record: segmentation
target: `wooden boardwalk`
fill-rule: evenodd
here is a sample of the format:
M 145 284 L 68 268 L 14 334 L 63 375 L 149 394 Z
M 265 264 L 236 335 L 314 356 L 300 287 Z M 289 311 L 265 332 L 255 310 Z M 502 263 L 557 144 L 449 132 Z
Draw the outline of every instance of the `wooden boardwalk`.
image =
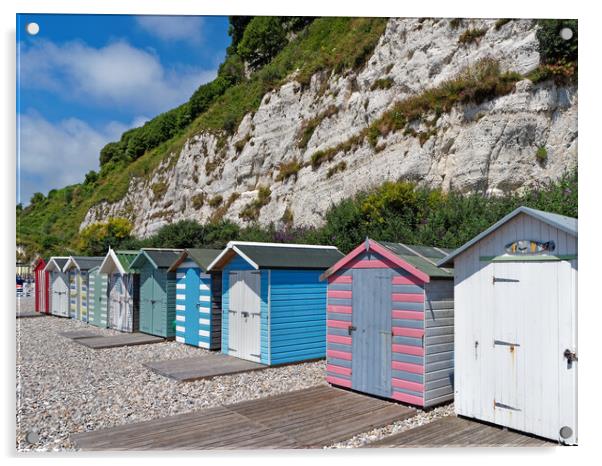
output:
M 149 344 L 164 342 L 166 339 L 159 337 L 141 333 L 124 333 L 119 335 L 107 336 L 102 336 L 96 335 L 90 338 L 77 339 L 76 342 L 93 349 L 101 349 Z
M 33 311 L 29 310 L 25 310 L 23 311 L 17 310 L 16 313 L 16 317 L 17 319 L 22 318 L 30 318 L 43 317 L 47 315 L 44 313 L 40 313 Z
M 150 362 L 143 365 L 150 370 L 163 376 L 182 382 L 216 377 L 217 376 L 234 374 L 244 372 L 264 369 L 268 366 L 219 353 L 211 353 L 203 356 Z
M 424 447 L 428 448 L 447 447 L 537 447 L 554 446 L 554 443 L 538 438 L 512 431 L 505 430 L 500 427 L 490 425 L 454 416 L 449 416 L 425 425 L 402 432 L 367 445 L 370 448 L 386 447 L 391 448 L 409 448 Z
M 318 448 L 347 439 L 359 433 L 413 416 L 416 410 L 398 404 L 327 386 L 320 386 L 260 399 L 132 424 L 97 431 L 75 434 L 70 436 L 77 447 L 84 450 L 138 450 L 215 449 Z
M 100 334 L 87 330 L 76 330 L 72 331 L 61 332 L 57 335 L 67 338 L 75 340 L 90 338 L 96 337 L 100 337 Z

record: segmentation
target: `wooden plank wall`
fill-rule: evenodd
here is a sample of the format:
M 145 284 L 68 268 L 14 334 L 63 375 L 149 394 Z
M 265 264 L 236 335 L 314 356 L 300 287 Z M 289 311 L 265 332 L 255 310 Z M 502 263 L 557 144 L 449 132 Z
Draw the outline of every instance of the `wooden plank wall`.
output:
M 351 388 L 352 342 L 352 337 L 347 329 L 352 325 L 352 283 L 353 279 L 350 269 L 346 268 L 328 278 L 327 325 L 327 375 L 326 380 L 330 383 L 344 387 Z
M 267 301 L 264 312 L 264 291 L 262 274 L 262 317 L 266 315 L 266 321 L 262 320 L 262 328 L 268 333 L 270 357 L 269 362 L 262 357 L 262 363 L 281 364 L 313 359 L 324 358 L 326 351 L 326 304 L 327 284 L 318 279 L 323 270 L 270 270 L 269 325 L 269 335 L 267 328 Z M 262 352 L 268 348 L 262 348 Z
M 453 280 L 432 279 L 425 287 L 425 354 L 425 406 L 431 406 L 448 401 L 453 399 L 454 349 L 454 284 Z

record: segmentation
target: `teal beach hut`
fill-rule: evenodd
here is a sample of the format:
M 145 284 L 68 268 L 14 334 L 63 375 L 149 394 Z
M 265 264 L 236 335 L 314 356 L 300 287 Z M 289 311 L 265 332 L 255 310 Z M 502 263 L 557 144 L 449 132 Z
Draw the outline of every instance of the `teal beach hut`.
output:
M 166 338 L 175 338 L 175 324 L 176 274 L 168 270 L 181 254 L 182 249 L 165 249 L 143 248 L 131 264 L 131 268 L 139 272 L 140 276 L 140 315 L 139 330 L 144 333 Z

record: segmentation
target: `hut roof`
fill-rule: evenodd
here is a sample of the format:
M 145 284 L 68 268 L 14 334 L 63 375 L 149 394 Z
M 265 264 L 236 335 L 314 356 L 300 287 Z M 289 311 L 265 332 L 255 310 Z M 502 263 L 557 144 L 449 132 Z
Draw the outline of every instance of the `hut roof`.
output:
M 307 245 L 301 244 L 269 243 L 230 241 L 227 246 L 208 267 L 208 270 L 221 270 L 235 255 L 239 255 L 256 269 L 326 269 L 344 256 L 335 246 Z
M 183 251 L 177 259 L 170 265 L 169 271 L 175 271 L 188 257 L 192 260 L 200 267 L 203 272 L 207 272 L 209 266 L 222 251 L 218 249 L 207 249 L 191 248 Z
M 130 264 L 130 268 L 139 268 L 145 260 L 149 261 L 155 268 L 169 268 L 179 256 L 183 250 L 181 249 L 171 249 L 147 248 L 143 248 L 133 260 Z
M 67 261 L 62 271 L 66 271 L 74 267 L 81 271 L 82 270 L 86 271 L 92 268 L 101 264 L 104 258 L 103 256 L 95 256 L 91 257 L 85 256 L 70 256 Z
M 487 236 L 493 233 L 503 225 L 518 215 L 523 214 L 530 216 L 558 229 L 574 236 L 578 236 L 578 219 L 553 213 L 543 211 L 523 206 L 521 206 L 510 213 L 463 245 L 453 251 L 438 262 L 438 265 L 443 266 L 453 263 L 453 260 L 462 253 Z
M 55 256 L 50 258 L 45 268 L 44 267 L 44 271 L 63 271 L 64 267 L 67 262 L 69 258 L 67 257 L 57 256 Z
M 409 263 L 432 278 L 449 278 L 453 277 L 453 270 L 447 268 L 443 268 L 436 265 L 438 260 L 440 260 L 451 252 L 451 249 L 426 246 L 412 245 L 407 245 L 402 243 L 380 242 L 380 244 L 387 248 L 397 256 Z
M 117 250 L 109 249 L 109 250 L 100 267 L 100 273 L 111 273 L 116 270 L 122 274 L 127 274 L 133 272 L 131 265 L 139 253 L 139 251 L 133 250 Z
M 425 282 L 429 282 L 431 278 L 453 278 L 453 271 L 448 269 L 443 268 L 436 266 L 436 261 L 444 257 L 450 250 L 433 247 L 408 245 L 402 243 L 384 242 L 378 242 L 367 237 L 365 242 L 357 247 L 347 255 L 331 267 L 322 275 L 321 279 L 325 279 L 350 263 L 354 259 L 367 250 L 371 250 L 383 256 L 393 264 L 407 271 Z

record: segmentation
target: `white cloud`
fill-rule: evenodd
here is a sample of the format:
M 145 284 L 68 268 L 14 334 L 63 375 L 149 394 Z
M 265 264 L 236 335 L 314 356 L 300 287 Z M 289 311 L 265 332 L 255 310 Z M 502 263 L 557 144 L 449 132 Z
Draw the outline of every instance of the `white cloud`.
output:
M 132 126 L 114 121 L 99 129 L 95 129 L 85 122 L 75 118 L 66 119 L 54 124 L 34 112 L 18 115 L 19 129 L 19 161 L 20 201 L 27 205 L 33 192 L 41 192 L 45 194 L 51 189 L 83 181 L 86 172 L 98 169 L 100 149 L 107 143 L 118 139 L 121 133 Z
M 114 107 L 152 114 L 163 112 L 185 102 L 199 85 L 214 78 L 217 70 L 204 70 L 192 67 L 165 68 L 156 55 L 148 51 L 136 48 L 124 41 L 114 42 L 100 48 L 94 48 L 80 42 L 72 42 L 58 45 L 48 41 L 40 41 L 32 46 L 21 45 L 20 58 L 20 84 L 25 88 L 45 89 L 58 94 L 66 99 L 79 101 L 94 106 Z
M 164 41 L 177 41 L 188 42 L 194 45 L 198 45 L 201 41 L 203 25 L 203 18 L 196 16 L 158 16 L 150 15 L 148 16 L 138 16 L 135 18 L 138 26 L 146 32 Z

